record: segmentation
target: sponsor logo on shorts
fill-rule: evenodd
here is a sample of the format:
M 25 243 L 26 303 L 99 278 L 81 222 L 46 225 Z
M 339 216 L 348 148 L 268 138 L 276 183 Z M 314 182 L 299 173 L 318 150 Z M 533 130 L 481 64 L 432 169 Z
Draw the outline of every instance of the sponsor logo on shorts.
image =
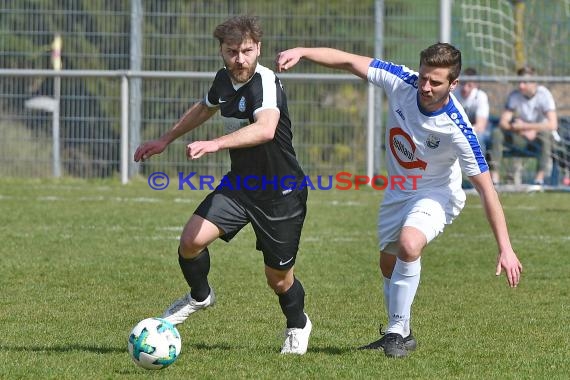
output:
M 289 259 L 285 261 L 281 260 L 280 259 L 279 265 L 282 266 L 283 266 L 289 263 L 294 259 L 292 258 Z

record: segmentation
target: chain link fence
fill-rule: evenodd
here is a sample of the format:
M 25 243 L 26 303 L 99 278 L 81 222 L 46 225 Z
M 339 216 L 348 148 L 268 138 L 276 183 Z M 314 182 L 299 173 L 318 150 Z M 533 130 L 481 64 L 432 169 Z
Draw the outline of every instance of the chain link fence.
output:
M 383 24 L 382 55 L 386 59 L 417 68 L 420 50 L 439 39 L 439 0 L 399 1 L 394 0 L 348 2 L 342 1 L 192 1 L 170 0 L 159 1 L 47 0 L 0 0 L 0 44 L 0 70 L 52 70 L 60 58 L 62 71 L 98 70 L 117 75 L 57 76 L 9 74 L 0 76 L 0 176 L 53 177 L 54 144 L 53 139 L 54 114 L 49 99 L 58 99 L 58 146 L 62 176 L 87 178 L 118 177 L 121 169 L 121 128 L 124 119 L 121 72 L 153 72 L 165 75 L 130 76 L 128 91 L 129 154 L 139 141 L 155 138 L 171 127 L 189 105 L 203 97 L 209 88 L 213 74 L 221 65 L 217 42 L 212 36 L 213 27 L 232 14 L 249 13 L 259 15 L 264 31 L 260 63 L 272 69 L 276 52 L 295 46 L 328 46 L 375 57 L 375 27 L 380 20 Z M 366 84 L 356 78 L 350 80 L 328 69 L 305 62 L 294 71 L 301 77 L 282 76 L 294 128 L 294 142 L 300 162 L 309 175 L 324 175 L 340 171 L 365 172 L 369 94 Z M 189 140 L 211 138 L 223 132 L 220 122 L 215 116 L 207 124 L 181 139 L 160 156 L 139 167 L 129 162 L 129 175 L 146 175 L 157 169 L 169 173 L 196 171 L 205 174 L 219 176 L 229 169 L 228 156 L 222 152 L 190 163 L 185 159 L 184 148 Z M 464 64 L 478 68 L 482 75 L 493 74 L 468 33 L 461 7 L 453 6 L 452 41 L 464 52 Z M 539 66 L 554 94 L 561 117 L 570 114 L 568 81 L 557 80 L 570 74 L 570 63 L 562 55 L 555 66 Z M 512 81 L 500 78 L 481 84 L 490 95 L 493 115 L 499 114 Z M 541 24 L 551 23 L 559 8 L 548 7 L 549 2 L 535 2 L 531 4 L 543 20 Z M 30 107 L 30 99 L 48 101 L 38 107 Z M 562 42 L 565 31 L 559 28 L 556 35 Z M 326 79 L 314 77 L 318 74 L 327 74 Z M 57 37 L 62 49 L 57 51 Z M 568 52 L 567 45 L 559 53 Z

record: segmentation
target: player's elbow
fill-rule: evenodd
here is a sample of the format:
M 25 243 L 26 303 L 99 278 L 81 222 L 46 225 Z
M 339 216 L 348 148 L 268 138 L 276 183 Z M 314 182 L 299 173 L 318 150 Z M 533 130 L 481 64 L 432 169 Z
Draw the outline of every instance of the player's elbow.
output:
M 255 128 L 257 139 L 262 143 L 270 141 L 274 139 L 279 124 L 280 112 L 277 110 L 270 109 L 272 110 L 264 110 L 257 114 L 256 115 Z
M 260 138 L 262 141 L 263 142 L 267 142 L 273 140 L 275 136 L 276 130 L 276 128 L 268 127 L 262 129 L 262 133 L 260 134 Z

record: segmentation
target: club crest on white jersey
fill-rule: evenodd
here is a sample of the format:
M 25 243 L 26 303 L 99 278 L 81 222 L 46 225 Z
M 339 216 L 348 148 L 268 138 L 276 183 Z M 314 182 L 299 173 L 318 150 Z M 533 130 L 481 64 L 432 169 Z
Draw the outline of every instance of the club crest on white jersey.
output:
M 430 134 L 427 139 L 426 141 L 426 145 L 428 148 L 435 149 L 439 147 L 440 142 L 440 138 L 432 134 Z

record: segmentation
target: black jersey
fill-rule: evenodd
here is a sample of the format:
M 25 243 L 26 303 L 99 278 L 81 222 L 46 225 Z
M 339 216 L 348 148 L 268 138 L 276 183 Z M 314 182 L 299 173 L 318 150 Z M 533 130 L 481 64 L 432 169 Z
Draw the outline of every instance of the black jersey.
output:
M 286 97 L 279 80 L 273 71 L 263 66 L 258 63 L 254 74 L 250 80 L 243 84 L 234 85 L 231 80 L 225 68 L 218 71 L 205 100 L 209 107 L 219 106 L 224 123 L 226 135 L 253 122 L 255 112 L 265 109 L 277 109 L 281 113 L 274 137 L 271 141 L 252 147 L 230 149 L 231 169 L 227 176 L 233 187 L 246 193 L 250 198 L 261 200 L 274 199 L 290 192 L 289 188 L 292 182 L 300 183 L 305 176 L 297 160 L 292 143 L 292 131 L 287 104 Z

